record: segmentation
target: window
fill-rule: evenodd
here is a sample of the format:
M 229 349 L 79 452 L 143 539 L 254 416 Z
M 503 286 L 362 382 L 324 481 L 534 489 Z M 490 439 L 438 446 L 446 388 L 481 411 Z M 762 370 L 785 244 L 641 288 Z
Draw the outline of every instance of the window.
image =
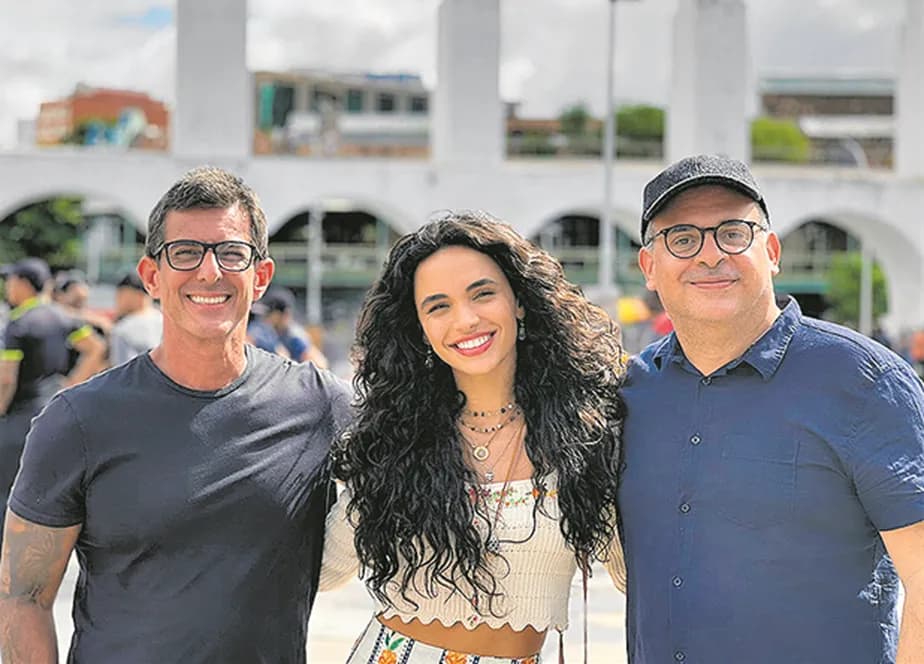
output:
M 396 104 L 395 103 L 395 95 L 390 93 L 379 93 L 377 99 L 376 111 L 383 113 L 391 113 L 395 111 Z
M 428 98 L 424 96 L 412 96 L 410 99 L 410 113 L 428 113 Z
M 361 113 L 363 110 L 363 91 L 358 89 L 348 89 L 346 97 L 346 111 L 352 113 Z

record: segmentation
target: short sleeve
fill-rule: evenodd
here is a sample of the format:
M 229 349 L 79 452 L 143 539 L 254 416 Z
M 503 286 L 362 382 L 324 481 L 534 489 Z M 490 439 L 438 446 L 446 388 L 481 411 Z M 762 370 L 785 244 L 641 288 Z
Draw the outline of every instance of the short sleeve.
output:
M 0 353 L 0 359 L 16 361 L 23 359 L 24 337 L 23 330 L 20 320 L 9 321 L 3 335 L 3 347 Z
M 320 591 L 333 590 L 345 584 L 357 576 L 359 564 L 354 542 L 354 529 L 347 516 L 347 507 L 353 495 L 348 489 L 342 489 L 336 502 L 327 515 L 326 520 L 324 546 L 319 586 Z
M 335 376 L 329 372 L 325 371 L 324 373 L 330 376 L 330 395 L 331 413 L 334 425 L 334 430 L 338 435 L 344 431 L 352 421 L 355 415 L 355 411 L 353 405 L 353 391 L 349 383 Z
M 82 523 L 85 517 L 84 482 L 86 467 L 84 442 L 81 429 L 70 405 L 64 396 L 58 394 L 33 421 L 31 430 L 27 436 L 18 474 L 9 499 L 9 508 L 20 517 L 41 525 L 53 527 L 65 527 Z
M 920 380 L 908 368 L 897 366 L 883 373 L 868 392 L 863 414 L 850 441 L 850 468 L 858 496 L 872 523 L 880 531 L 903 527 L 924 520 L 924 391 Z

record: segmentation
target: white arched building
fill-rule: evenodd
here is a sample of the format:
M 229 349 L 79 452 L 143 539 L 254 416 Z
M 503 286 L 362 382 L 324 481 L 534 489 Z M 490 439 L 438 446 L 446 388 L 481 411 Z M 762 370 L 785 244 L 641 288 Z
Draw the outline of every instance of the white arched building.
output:
M 601 163 L 584 161 L 505 161 L 502 110 L 498 89 L 500 0 L 443 0 L 439 13 L 438 84 L 434 95 L 431 128 L 432 157 L 426 161 L 374 159 L 308 159 L 252 155 L 252 88 L 245 61 L 246 0 L 177 0 L 177 104 L 173 119 L 172 153 L 159 155 L 100 150 L 0 153 L 0 219 L 31 202 L 66 193 L 106 198 L 142 229 L 148 213 L 160 194 L 186 169 L 204 162 L 224 166 L 241 174 L 260 194 L 273 232 L 293 216 L 327 200 L 347 200 L 379 217 L 400 233 L 415 228 L 434 210 L 449 208 L 482 208 L 513 223 L 523 234 L 532 235 L 560 215 L 577 211 L 601 217 L 603 172 Z M 924 0 L 906 0 L 905 36 L 898 90 L 896 144 L 897 166 L 894 172 L 764 166 L 753 169 L 767 196 L 774 228 L 783 236 L 810 219 L 825 218 L 858 237 L 875 255 L 889 276 L 892 328 L 924 325 L 924 225 L 918 220 L 924 205 L 924 67 Z M 749 91 L 747 66 L 740 56 L 742 43 L 713 37 L 737 33 L 747 45 L 744 0 L 683 0 L 675 20 L 675 68 L 667 148 L 670 160 L 694 152 L 724 152 L 747 160 Z M 628 235 L 636 237 L 642 187 L 663 164 L 618 162 L 613 170 L 613 219 Z M 479 25 L 479 40 L 471 40 L 469 26 Z

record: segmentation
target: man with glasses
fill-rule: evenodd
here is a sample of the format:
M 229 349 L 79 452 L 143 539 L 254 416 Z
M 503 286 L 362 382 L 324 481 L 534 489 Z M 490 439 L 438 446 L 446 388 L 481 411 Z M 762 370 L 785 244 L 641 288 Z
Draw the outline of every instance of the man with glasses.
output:
M 630 662 L 871 663 L 924 662 L 924 398 L 919 380 L 902 360 L 878 344 L 847 329 L 803 316 L 794 299 L 776 300 L 771 279 L 779 271 L 780 241 L 771 228 L 766 202 L 747 165 L 725 157 L 700 154 L 671 165 L 647 184 L 644 193 L 639 261 L 648 288 L 658 293 L 675 330 L 631 360 L 624 394 L 628 409 L 619 499 L 628 574 L 627 637 Z M 899 579 L 905 586 L 903 617 L 899 625 Z
M 323 470 L 330 442 L 350 415 L 349 387 L 311 364 L 296 364 L 245 344 L 248 311 L 269 285 L 275 268 L 267 252 L 267 224 L 255 193 L 235 175 L 214 167 L 189 171 L 165 193 L 150 215 L 146 251 L 137 268 L 146 292 L 160 301 L 163 317 L 162 341 L 157 347 L 79 387 L 60 393 L 34 422 L 9 504 L 0 574 L 0 652 L 5 663 L 57 661 L 52 604 L 73 548 L 81 569 L 74 600 L 75 629 L 68 661 L 100 663 L 187 662 L 213 663 L 304 662 L 307 622 L 316 589 L 329 489 Z

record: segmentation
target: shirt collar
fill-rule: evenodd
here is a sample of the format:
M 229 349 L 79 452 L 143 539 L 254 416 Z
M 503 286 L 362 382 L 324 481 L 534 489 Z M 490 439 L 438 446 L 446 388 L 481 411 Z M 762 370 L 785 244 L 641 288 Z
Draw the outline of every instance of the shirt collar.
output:
M 21 303 L 21 304 L 10 311 L 9 318 L 11 321 L 15 321 L 27 312 L 40 304 L 41 302 L 38 296 L 34 296 Z
M 780 314 L 768 330 L 738 358 L 728 363 L 720 372 L 728 371 L 743 363 L 750 364 L 766 381 L 776 372 L 797 329 L 801 325 L 802 313 L 797 302 L 791 296 L 777 303 L 782 305 Z M 686 359 L 674 332 L 662 340 L 654 351 L 653 360 L 660 371 L 669 362 L 681 363 Z

